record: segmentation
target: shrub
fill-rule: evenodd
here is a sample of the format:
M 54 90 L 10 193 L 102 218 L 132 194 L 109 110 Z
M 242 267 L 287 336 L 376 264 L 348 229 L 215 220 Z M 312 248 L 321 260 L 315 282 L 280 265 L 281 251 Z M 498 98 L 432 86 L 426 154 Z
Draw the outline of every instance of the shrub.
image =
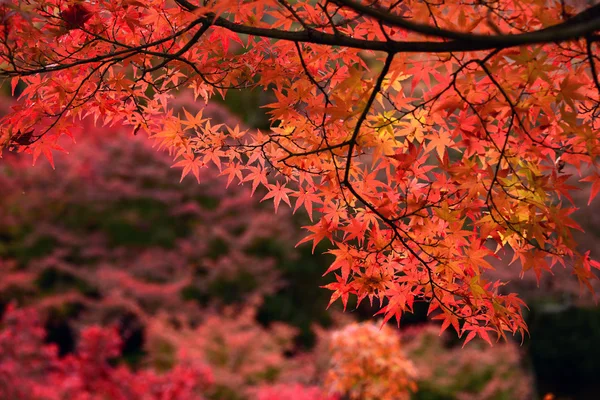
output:
M 360 324 L 351 324 L 331 334 L 329 346 L 330 356 L 329 369 L 325 382 L 326 388 L 331 392 L 346 396 L 351 399 L 398 400 L 410 398 L 410 392 L 416 389 L 414 381 L 415 375 L 415 370 L 412 362 L 407 359 L 401 347 L 398 334 L 386 326 L 381 329 L 372 323 L 365 322 Z
M 149 358 L 160 365 L 177 365 L 177 349 L 183 349 L 188 357 L 205 359 L 213 371 L 215 383 L 215 399 L 233 399 L 246 398 L 254 387 L 279 383 L 283 373 L 294 368 L 294 363 L 285 355 L 293 348 L 293 339 L 297 331 L 285 324 L 273 323 L 267 329 L 255 321 L 256 306 L 241 307 L 229 307 L 216 314 L 208 314 L 199 325 L 193 326 L 186 323 L 186 319 L 182 318 L 173 323 L 173 316 L 164 315 L 153 318 L 148 325 L 148 344 Z
M 190 361 L 180 363 L 167 373 L 159 374 L 152 370 L 141 370 L 134 372 L 123 365 L 113 365 L 114 360 L 120 356 L 121 341 L 115 329 L 92 326 L 83 330 L 76 352 L 64 358 L 58 358 L 56 345 L 44 344 L 45 332 L 34 309 L 16 310 L 10 307 L 5 314 L 0 332 L 0 397 L 4 399 L 53 400 L 71 399 L 80 400 L 108 399 L 121 400 L 165 400 L 169 399 L 188 400 L 204 400 L 203 393 L 209 389 L 213 380 L 211 371 L 205 365 Z
M 289 385 L 277 385 L 260 387 L 256 392 L 256 400 L 286 400 L 290 399 L 299 400 L 333 400 L 336 398 L 323 395 L 321 388 L 317 387 L 308 387 L 297 384 L 291 384 Z

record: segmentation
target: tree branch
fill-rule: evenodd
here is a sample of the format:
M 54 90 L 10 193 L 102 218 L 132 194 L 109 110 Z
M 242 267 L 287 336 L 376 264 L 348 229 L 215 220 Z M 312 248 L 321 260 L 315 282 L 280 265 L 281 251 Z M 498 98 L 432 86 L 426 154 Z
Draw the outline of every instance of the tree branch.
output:
M 453 39 L 446 42 L 418 41 L 386 41 L 359 39 L 347 35 L 326 33 L 316 30 L 289 31 L 238 24 L 212 14 L 208 14 L 203 17 L 206 23 L 221 27 L 237 33 L 282 40 L 353 48 L 394 53 L 404 52 L 409 53 L 438 53 L 489 50 L 533 44 L 572 41 L 588 36 L 600 29 L 600 4 L 587 9 L 581 13 L 563 23 L 550 27 L 527 33 L 510 35 L 490 35 L 472 34 L 447 30 L 433 26 L 415 23 L 385 11 L 362 5 L 352 0 L 335 0 L 335 2 L 372 17 L 386 24 L 396 26 L 413 32 L 444 39 Z M 189 11 L 196 11 L 198 7 L 185 0 L 175 0 L 181 7 Z

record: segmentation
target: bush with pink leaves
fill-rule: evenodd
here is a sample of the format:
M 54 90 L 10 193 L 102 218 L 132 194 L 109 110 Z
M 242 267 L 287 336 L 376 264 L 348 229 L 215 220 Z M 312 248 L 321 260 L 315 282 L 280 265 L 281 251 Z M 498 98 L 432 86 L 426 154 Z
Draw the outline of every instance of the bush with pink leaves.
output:
M 260 387 L 255 393 L 257 400 L 286 400 L 290 399 L 297 400 L 336 400 L 339 398 L 324 395 L 322 389 L 318 387 L 303 386 L 298 384 L 292 384 L 288 385 L 282 384 L 277 385 Z
M 120 356 L 121 341 L 115 329 L 92 326 L 82 330 L 78 348 L 73 354 L 63 358 L 58 357 L 56 346 L 44 343 L 45 333 L 37 314 L 33 309 L 14 310 L 11 306 L 5 314 L 0 333 L 0 398 L 6 399 L 39 400 L 99 400 L 103 399 L 122 400 L 202 400 L 213 382 L 212 372 L 205 364 L 189 361 L 178 365 L 167 373 L 161 374 L 151 370 L 132 371 L 124 365 L 114 365 L 113 361 Z

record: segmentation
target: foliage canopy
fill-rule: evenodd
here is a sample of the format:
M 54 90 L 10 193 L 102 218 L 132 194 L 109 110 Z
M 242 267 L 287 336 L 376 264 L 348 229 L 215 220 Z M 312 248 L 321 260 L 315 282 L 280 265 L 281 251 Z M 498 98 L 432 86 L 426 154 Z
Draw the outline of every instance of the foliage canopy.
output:
M 18 104 L 0 122 L 0 148 L 32 154 L 34 161 L 43 153 L 52 164 L 52 150 L 60 150 L 59 138 L 74 131 L 86 116 L 101 124 L 125 123 L 135 132 L 143 131 L 175 157 L 174 165 L 199 178 L 201 168 L 213 163 L 230 182 L 265 187 L 277 210 L 283 203 L 305 209 L 314 221 L 304 242 L 330 241 L 335 259 L 327 272 L 335 274 L 332 302 L 339 298 L 346 304 L 350 295 L 379 301 L 386 321 L 412 309 L 414 301 L 428 301 L 445 328 L 452 326 L 469 341 L 477 335 L 490 342 L 489 331 L 501 336 L 527 330 L 520 311 L 524 303 L 514 294 L 502 294 L 502 282 L 485 280 L 490 258 L 507 249 L 526 272 L 538 276 L 557 264 L 570 267 L 581 284 L 589 287 L 598 263 L 576 250 L 571 231 L 580 227 L 569 217 L 572 212 L 570 173 L 592 185 L 590 202 L 600 189 L 598 122 L 600 99 L 597 50 L 600 4 L 587 8 L 565 1 L 501 0 L 489 1 L 297 0 L 143 1 L 131 0 L 0 0 L 0 76 L 10 80 L 14 92 L 20 82 L 24 85 Z M 274 99 L 267 107 L 273 124 L 268 132 L 215 124 L 199 113 L 178 110 L 172 101 L 179 90 L 190 90 L 203 101 L 239 88 L 270 90 Z

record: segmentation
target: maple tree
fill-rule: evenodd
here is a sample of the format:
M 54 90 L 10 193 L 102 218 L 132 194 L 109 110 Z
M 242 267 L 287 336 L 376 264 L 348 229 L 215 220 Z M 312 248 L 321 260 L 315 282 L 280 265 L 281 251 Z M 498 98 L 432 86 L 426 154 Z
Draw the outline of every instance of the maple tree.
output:
M 200 169 L 213 163 L 230 182 L 265 188 L 276 209 L 283 204 L 305 209 L 314 222 L 303 242 L 331 241 L 333 262 L 327 272 L 335 274 L 335 282 L 327 286 L 346 305 L 350 295 L 380 302 L 385 321 L 411 311 L 415 301 L 426 301 L 444 329 L 451 326 L 468 341 L 478 336 L 491 343 L 493 336 L 527 331 L 520 311 L 524 304 L 516 295 L 501 293 L 502 281 L 487 281 L 488 260 L 507 248 L 526 273 L 539 275 L 557 265 L 568 266 L 583 286 L 588 286 L 600 264 L 576 250 L 571 231 L 580 227 L 569 217 L 575 210 L 569 193 L 576 188 L 566 180 L 575 172 L 592 187 L 590 203 L 600 189 L 597 161 L 600 148 L 596 117 L 600 112 L 597 48 L 600 5 L 588 7 L 565 1 L 501 0 L 482 2 L 451 0 L 434 3 L 416 0 L 306 0 L 208 1 L 3 0 L 0 4 L 0 73 L 14 90 L 23 84 L 18 103 L 0 121 L 0 148 L 53 159 L 52 152 L 61 149 L 59 138 L 72 135 L 85 117 L 105 126 L 118 122 L 145 133 L 175 157 L 174 165 L 200 179 Z M 203 100 L 241 88 L 270 90 L 274 100 L 267 107 L 272 123 L 269 132 L 215 124 L 201 113 L 177 109 L 172 102 L 179 91 L 188 90 Z

